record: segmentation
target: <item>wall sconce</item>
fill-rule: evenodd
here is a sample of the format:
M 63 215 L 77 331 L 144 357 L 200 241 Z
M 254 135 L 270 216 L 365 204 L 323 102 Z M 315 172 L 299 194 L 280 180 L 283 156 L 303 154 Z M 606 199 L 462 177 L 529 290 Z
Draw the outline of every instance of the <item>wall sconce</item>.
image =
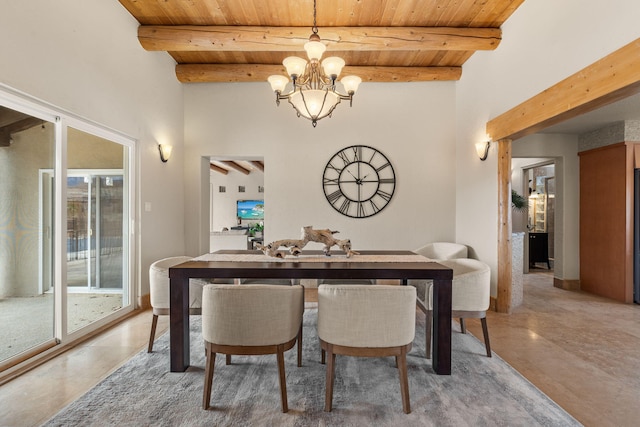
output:
M 171 155 L 172 151 L 172 147 L 171 145 L 163 144 L 158 144 L 158 148 L 160 153 L 160 157 L 162 161 L 163 162 L 167 162 L 169 159 Z
M 475 144 L 477 154 L 481 161 L 483 161 L 487 159 L 488 153 L 490 146 L 490 141 L 487 141 L 483 142 L 479 142 Z

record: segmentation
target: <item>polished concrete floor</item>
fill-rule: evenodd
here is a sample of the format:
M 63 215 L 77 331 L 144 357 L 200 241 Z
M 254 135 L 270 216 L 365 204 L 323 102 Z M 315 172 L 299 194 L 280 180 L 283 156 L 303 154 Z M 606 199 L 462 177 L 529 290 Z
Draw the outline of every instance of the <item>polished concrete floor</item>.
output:
M 588 426 L 640 426 L 640 305 L 620 303 L 581 292 L 561 290 L 552 286 L 552 274 L 545 270 L 538 270 L 534 273 L 525 275 L 524 302 L 511 315 L 488 312 L 488 322 L 492 350 L 505 360 L 582 423 Z M 477 337 L 482 337 L 480 323 L 471 319 L 466 322 L 469 330 Z
M 543 272 L 525 275 L 525 302 L 510 315 L 489 312 L 488 319 L 492 349 L 543 391 L 586 426 L 637 426 L 640 418 L 638 410 L 640 399 L 640 306 L 622 304 L 583 293 L 560 290 L 552 287 L 552 275 Z M 74 400 L 146 346 L 152 314 L 148 311 L 133 317 L 104 333 L 86 342 L 12 381 L 0 386 L 0 426 L 36 426 L 47 420 L 63 407 Z M 469 330 L 481 338 L 479 322 L 469 318 L 467 325 Z M 159 332 L 165 331 L 168 325 L 168 318 L 164 315 L 159 322 Z

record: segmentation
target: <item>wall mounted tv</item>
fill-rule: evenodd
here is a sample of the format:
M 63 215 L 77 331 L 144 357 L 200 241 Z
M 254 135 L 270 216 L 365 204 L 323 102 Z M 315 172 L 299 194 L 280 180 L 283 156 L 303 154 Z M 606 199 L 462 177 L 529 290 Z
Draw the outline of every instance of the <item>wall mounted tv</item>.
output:
M 237 218 L 244 220 L 264 220 L 264 200 L 237 200 Z

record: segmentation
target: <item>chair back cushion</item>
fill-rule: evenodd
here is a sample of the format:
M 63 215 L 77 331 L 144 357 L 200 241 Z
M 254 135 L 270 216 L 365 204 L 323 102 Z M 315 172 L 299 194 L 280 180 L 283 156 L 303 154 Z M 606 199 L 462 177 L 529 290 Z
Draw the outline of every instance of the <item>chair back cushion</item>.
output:
M 467 246 L 458 243 L 442 242 L 433 242 L 413 251 L 432 260 L 444 260 L 460 258 L 467 258 L 468 254 L 468 250 Z
M 319 285 L 318 290 L 318 334 L 320 339 L 329 343 L 352 347 L 368 347 L 373 348 L 402 346 L 411 343 L 415 337 L 416 293 L 415 288 L 407 286 L 379 285 L 335 285 Z
M 294 338 L 297 334 L 301 325 L 304 306 L 304 289 L 301 285 L 290 286 L 268 285 L 214 285 L 206 285 L 203 290 L 202 311 L 202 328 L 204 341 L 220 345 L 251 346 L 270 345 L 286 343 Z
M 166 309 L 170 308 L 170 302 L 169 291 L 170 283 L 168 273 L 169 268 L 182 263 L 192 260 L 192 258 L 187 256 L 177 256 L 159 260 L 151 264 L 149 271 L 150 293 L 151 307 L 158 309 Z M 190 308 L 201 308 L 201 300 L 202 288 L 206 281 L 195 279 L 190 279 Z
M 490 267 L 482 261 L 467 258 L 441 261 L 439 263 L 453 269 L 452 292 L 452 310 L 461 311 L 485 311 L 489 308 L 490 302 Z M 429 296 L 428 307 L 432 309 L 432 284 L 429 290 Z

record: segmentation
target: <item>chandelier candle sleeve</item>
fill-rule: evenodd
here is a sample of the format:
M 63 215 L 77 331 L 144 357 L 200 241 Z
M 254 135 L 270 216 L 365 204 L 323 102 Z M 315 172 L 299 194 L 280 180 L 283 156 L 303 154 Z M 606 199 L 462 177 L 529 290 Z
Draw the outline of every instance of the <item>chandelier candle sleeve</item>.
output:
M 336 82 L 345 64 L 343 59 L 335 56 L 327 58 L 320 62 L 322 56 L 326 49 L 317 33 L 316 18 L 316 4 L 314 0 L 314 25 L 308 42 L 304 46 L 309 61 L 299 57 L 291 56 L 284 59 L 283 64 L 289 77 L 278 75 L 272 75 L 267 79 L 276 95 L 276 104 L 280 105 L 280 100 L 287 100 L 295 109 L 298 117 L 302 116 L 312 121 L 312 126 L 316 126 L 318 120 L 331 115 L 336 106 L 343 100 L 349 100 L 351 106 L 353 97 L 361 82 L 361 78 L 356 76 L 347 76 L 339 80 L 347 93 L 340 93 L 336 88 Z M 292 86 L 290 91 L 285 93 L 290 78 Z

